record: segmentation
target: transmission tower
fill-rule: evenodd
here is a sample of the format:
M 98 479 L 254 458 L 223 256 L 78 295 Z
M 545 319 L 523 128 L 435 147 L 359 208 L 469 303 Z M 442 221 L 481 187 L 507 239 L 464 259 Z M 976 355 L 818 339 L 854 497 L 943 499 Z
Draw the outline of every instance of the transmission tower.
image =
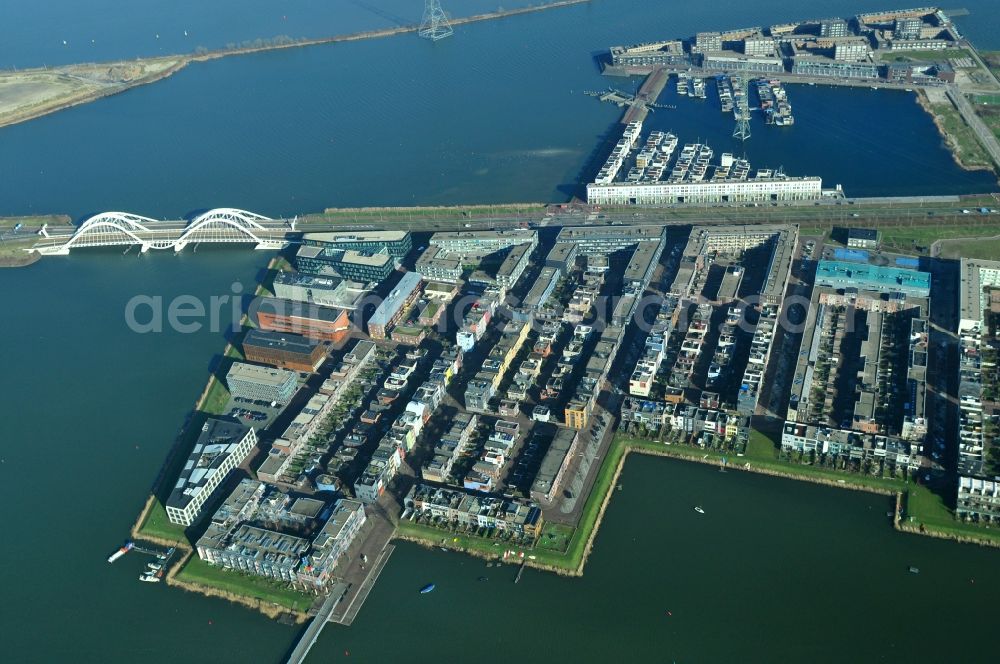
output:
M 751 137 L 749 122 L 750 113 L 749 109 L 748 84 L 748 79 L 742 78 L 740 83 L 742 94 L 735 113 L 736 119 L 736 125 L 733 133 L 733 137 L 744 141 Z
M 425 0 L 425 5 L 422 20 L 418 30 L 418 36 L 435 41 L 437 41 L 453 34 L 453 29 L 448 19 L 446 14 L 441 7 L 439 0 Z

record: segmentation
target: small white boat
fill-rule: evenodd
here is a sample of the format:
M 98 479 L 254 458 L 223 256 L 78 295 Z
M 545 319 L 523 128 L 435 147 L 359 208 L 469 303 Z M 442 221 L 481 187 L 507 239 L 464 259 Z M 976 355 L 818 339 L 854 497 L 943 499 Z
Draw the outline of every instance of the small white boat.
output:
M 150 574 L 144 574 L 139 577 L 139 580 L 143 582 L 157 583 L 160 582 L 160 578 L 154 575 Z
M 699 506 L 695 506 L 694 509 L 694 510 L 700 514 L 705 514 L 705 512 L 703 508 Z

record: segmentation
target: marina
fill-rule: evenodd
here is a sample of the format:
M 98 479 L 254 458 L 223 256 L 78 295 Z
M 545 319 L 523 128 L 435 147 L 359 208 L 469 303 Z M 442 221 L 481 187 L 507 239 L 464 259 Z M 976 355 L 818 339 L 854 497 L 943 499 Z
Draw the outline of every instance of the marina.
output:
M 755 81 L 756 90 L 760 101 L 760 108 L 763 113 L 767 124 L 779 126 L 790 126 L 794 124 L 794 118 L 791 105 L 788 101 L 787 94 L 780 81 L 773 79 L 762 79 Z
M 880 583 L 887 591 L 861 605 L 865 616 L 889 615 L 898 603 L 941 614 L 941 630 L 983 629 L 981 616 L 970 616 L 961 609 L 987 600 L 997 585 L 988 557 L 973 547 L 902 536 L 885 528 L 885 501 L 869 494 L 842 494 L 737 472 L 745 459 L 725 476 L 725 483 L 712 480 L 686 466 L 675 473 L 667 460 L 631 459 L 622 475 L 630 488 L 625 492 L 619 482 L 584 578 L 570 580 L 551 575 L 530 574 L 525 586 L 499 582 L 484 586 L 483 567 L 463 554 L 442 555 L 435 544 L 427 549 L 400 542 L 390 565 L 379 552 L 369 551 L 358 558 L 383 581 L 374 589 L 374 583 L 354 582 L 350 587 L 333 586 L 334 600 L 319 627 L 335 615 L 344 623 L 328 627 L 321 637 L 317 628 L 309 645 L 318 645 L 308 661 L 373 656 L 419 659 L 433 656 L 441 641 L 433 636 L 434 624 L 448 623 L 455 637 L 449 637 L 448 648 L 472 653 L 480 644 L 485 619 L 502 621 L 518 633 L 525 649 L 543 649 L 549 635 L 558 631 L 580 630 L 581 636 L 560 653 L 560 659 L 614 658 L 617 649 L 595 637 L 602 630 L 583 630 L 580 625 L 605 625 L 635 643 L 630 659 L 733 661 L 742 657 L 751 662 L 757 653 L 744 645 L 757 635 L 767 633 L 767 623 L 795 616 L 787 608 L 807 601 L 800 588 L 816 586 L 801 581 L 788 581 L 798 573 L 763 555 L 765 549 L 780 547 L 790 556 L 811 556 L 815 568 L 801 569 L 801 579 L 811 578 L 822 568 L 831 605 L 818 607 L 816 617 L 831 625 L 843 628 L 844 615 L 833 608 L 870 594 L 870 587 Z M 121 426 L 70 405 L 66 415 L 51 417 L 44 412 L 45 380 L 52 372 L 44 357 L 36 379 L 26 359 L 10 352 L 9 371 L 27 377 L 22 386 L 11 382 L 10 396 L 32 421 L 15 424 L 15 434 L 33 435 L 27 425 L 41 426 L 45 440 L 59 445 L 66 439 L 66 425 L 80 432 L 93 457 L 65 448 L 75 472 L 102 472 L 111 460 L 122 470 L 120 487 L 112 495 L 94 491 L 80 506 L 69 506 L 65 517 L 84 520 L 95 506 L 109 511 L 111 525 L 99 524 L 82 536 L 87 558 L 103 572 L 92 579 L 73 580 L 81 584 L 79 598 L 68 597 L 67 610 L 82 606 L 99 616 L 114 616 L 117 607 L 142 602 L 135 630 L 115 630 L 114 624 L 67 625 L 64 633 L 46 645 L 29 617 L 11 614 L 12 652 L 54 658 L 72 648 L 78 653 L 96 657 L 104 649 L 143 654 L 150 662 L 182 657 L 276 661 L 286 654 L 296 634 L 288 625 L 217 599 L 206 599 L 192 593 L 150 591 L 148 585 L 167 579 L 165 551 L 141 547 L 118 549 L 123 525 L 147 493 L 149 478 L 169 446 L 205 367 L 219 353 L 219 334 L 182 336 L 179 340 L 169 331 L 157 339 L 156 363 L 171 366 L 170 372 L 149 371 L 149 378 L 141 388 L 127 381 L 96 383 L 89 372 L 95 363 L 108 367 L 108 376 L 120 373 L 150 359 L 148 344 L 121 329 L 120 317 L 105 322 L 88 317 L 86 308 L 93 304 L 83 295 L 91 285 L 98 285 L 113 310 L 138 292 L 162 295 L 167 301 L 179 292 L 206 296 L 225 291 L 238 275 L 252 276 L 261 268 L 261 254 L 219 251 L 203 245 L 198 254 L 145 255 L 137 261 L 136 252 L 119 257 L 119 252 L 77 251 L 72 257 L 41 262 L 26 278 L 10 274 L 13 303 L 40 326 L 71 315 L 82 315 L 78 341 L 95 350 L 87 359 L 60 359 L 69 366 L 58 370 L 66 376 L 68 389 L 116 404 Z M 796 116 L 802 121 L 786 131 L 761 131 L 773 141 L 750 146 L 749 155 L 738 143 L 728 142 L 729 117 L 686 100 L 680 112 L 645 115 L 611 181 L 632 186 L 765 184 L 783 179 L 782 170 L 765 168 L 753 171 L 752 162 L 777 166 L 784 163 L 793 173 L 806 171 L 809 162 L 797 156 L 812 151 L 811 136 L 831 131 L 831 142 L 871 146 L 871 135 L 854 128 L 847 138 L 835 118 L 817 128 L 817 109 L 846 108 L 852 118 L 871 108 L 849 96 L 842 107 L 820 102 L 829 99 L 811 90 L 792 88 Z M 314 175 L 288 166 L 266 154 L 260 159 L 261 178 L 270 177 L 269 168 L 285 168 L 304 184 L 274 179 L 271 191 L 254 182 L 229 181 L 227 172 L 201 182 L 201 165 L 191 163 L 191 187 L 181 198 L 168 178 L 161 182 L 162 194 L 149 214 L 179 220 L 183 200 L 214 201 L 217 196 L 245 205 L 239 187 L 253 187 L 252 195 L 271 204 L 246 203 L 246 207 L 276 215 L 314 205 L 323 196 L 333 206 L 351 198 L 432 196 L 409 175 L 388 193 L 375 192 L 372 183 L 342 195 L 341 189 L 353 189 L 350 174 L 344 183 L 330 178 L 328 168 L 316 168 Z M 533 168 L 561 173 L 566 165 L 575 166 L 584 158 L 558 152 L 576 147 L 614 122 L 614 110 L 588 100 L 576 134 L 550 132 L 545 120 L 538 135 L 524 136 L 521 144 L 476 147 L 496 194 L 522 197 L 534 191 L 539 197 L 548 191 L 537 184 Z M 981 644 L 934 643 L 921 647 L 900 638 L 891 651 L 887 643 L 864 635 L 851 645 L 829 644 L 829 655 L 848 660 L 852 655 L 858 660 L 915 656 L 980 658 Z M 726 383 L 738 342 L 736 311 L 730 309 L 716 345 L 689 345 L 710 379 Z M 704 585 L 722 562 L 721 553 L 735 536 L 749 542 L 747 564 L 761 571 L 746 588 L 730 585 L 722 590 Z M 702 618 L 713 610 L 707 600 L 716 591 L 730 594 L 734 606 L 749 607 L 732 637 L 742 645 L 736 648 L 711 637 L 718 624 Z M 628 618 L 609 622 L 609 613 L 580 612 L 596 589 L 613 585 L 629 595 Z M 163 100 L 158 88 L 106 102 L 123 126 L 118 130 L 133 133 L 138 126 L 130 122 L 133 113 Z M 804 632 L 766 640 L 767 653 L 786 652 L 790 659 L 816 658 L 815 635 Z M 298 161 L 326 153 L 309 151 L 296 143 L 300 138 L 295 126 L 317 126 L 307 111 L 294 111 L 281 147 Z M 44 137 L 57 143 L 64 142 L 81 118 L 100 126 L 100 121 L 81 108 L 46 122 Z M 66 199 L 82 209 L 108 209 L 91 201 L 102 201 L 104 185 L 95 177 L 91 182 L 84 170 L 77 183 L 68 182 L 67 188 L 92 187 L 91 198 L 73 199 L 72 194 L 54 191 L 49 206 Z M 412 61 L 427 70 L 435 62 L 445 81 L 454 74 L 446 62 L 474 40 L 465 34 L 436 48 L 433 59 Z M 64 586 L 69 580 L 56 572 L 51 578 L 19 586 L 16 582 L 7 585 L 17 606 L 33 594 Z M 936 146 L 914 141 L 909 153 L 901 149 L 892 156 L 905 167 L 911 152 L 919 156 L 916 167 L 935 172 L 940 156 Z M 179 105 L 191 104 L 204 71 L 195 68 L 170 83 L 167 92 L 177 95 Z M 337 127 L 341 112 L 319 91 L 315 106 L 330 107 L 324 126 L 329 127 L 329 142 L 339 152 L 352 148 Z M 17 153 L 28 162 L 23 172 L 37 172 L 25 136 L 44 133 L 33 125 L 8 132 Z M 497 169 L 491 150 L 527 167 L 532 186 L 517 188 L 509 172 Z M 810 539 L 829 537 L 833 542 L 818 554 L 774 525 L 800 523 Z M 13 186 L 26 193 L 14 205 L 37 205 L 31 178 L 11 168 Z M 206 147 L 216 150 L 212 134 L 222 136 L 209 117 L 204 128 L 192 127 L 192 140 L 178 141 L 175 149 L 188 155 L 197 131 L 205 131 Z M 737 111 L 738 76 L 729 77 L 733 107 L 727 112 L 720 80 L 703 77 L 703 86 L 716 85 L 723 114 Z M 268 126 L 266 99 L 254 97 L 245 112 L 256 126 Z M 207 80 L 218 86 L 219 78 L 241 82 L 231 66 L 204 65 Z M 927 579 L 943 589 L 931 602 L 906 570 L 914 574 L 918 564 Z M 491 611 L 486 603 L 503 606 L 531 602 L 537 608 L 529 615 Z M 242 112 L 231 117 L 232 130 L 256 150 L 261 136 L 241 132 Z M 37 336 L 37 328 L 12 330 L 12 348 L 23 347 Z M 848 552 L 864 541 L 881 552 L 881 556 L 857 561 Z M 6 452 L 8 468 L 29 469 L 31 460 L 14 448 Z M 850 164 L 858 153 L 831 154 L 823 176 L 837 172 L 837 161 Z M 149 192 L 135 189 L 128 177 L 120 183 L 126 205 Z M 738 293 L 740 274 L 727 271 L 717 299 L 734 288 Z M 663 584 L 669 584 L 669 622 L 677 633 L 664 634 Z M 580 90 L 600 84 L 580 78 L 560 87 L 556 98 L 571 98 L 564 92 L 570 85 Z M 65 506 L 56 501 L 31 514 L 48 517 L 62 516 Z M 690 518 L 692 504 L 702 501 L 713 512 L 713 519 Z M 458 173 L 454 191 L 440 196 L 476 196 Z M 159 111 L 186 127 L 189 118 L 166 103 Z M 156 433 L 133 452 L 132 439 L 137 428 Z M 687 578 L 658 574 L 656 566 L 688 569 Z M 681 179 L 669 181 L 682 152 L 689 152 Z M 950 187 L 969 186 L 970 179 L 948 181 L 953 172 L 942 167 L 942 179 Z M 115 447 L 115 454 L 101 452 L 101 442 L 123 439 L 128 444 Z M 646 527 L 649 521 L 676 524 L 668 533 Z M 386 616 L 393 616 L 394 643 L 385 641 Z M 147 148 L 160 148 L 156 127 L 150 127 Z M 60 177 L 61 170 L 74 164 L 53 164 L 45 179 Z M 261 90 L 270 90 L 267 66 L 260 67 Z M 743 15 L 749 25 L 765 8 L 746 9 Z M 351 44 L 334 54 L 338 61 L 351 59 Z M 15 521 L 20 531 L 29 534 L 26 546 L 34 548 L 34 532 Z M 646 112 L 670 107 L 654 100 L 642 106 Z M 72 482 L 74 475 L 58 469 L 53 480 Z M 147 407 L 151 395 L 163 395 L 156 410 Z M 106 177 L 113 178 L 120 165 L 108 161 Z M 462 52 L 464 62 L 479 64 L 476 53 Z M 904 108 L 900 131 L 910 132 L 911 126 Z M 416 108 L 409 117 L 414 122 L 427 122 Z M 97 638 L 105 629 L 114 630 L 114 640 Z M 421 584 L 441 586 L 429 594 L 420 592 Z M 754 109 L 753 119 L 763 125 L 765 113 Z M 554 146 L 553 153 L 536 153 L 537 146 Z M 899 186 L 896 177 L 873 187 Z M 304 49 L 301 54 L 303 64 L 316 57 Z M 13 489 L 28 487 L 12 474 Z M 95 284 L 93 275 L 99 269 L 108 275 Z M 127 553 L 142 553 L 151 557 L 147 563 Z M 895 93 L 863 92 L 882 99 Z M 378 51 L 372 44 L 368 56 L 377 60 Z M 534 618 L 538 612 L 552 617 L 542 622 Z M 125 146 L 123 158 L 137 164 Z M 975 569 L 975 585 L 969 582 L 969 569 Z M 623 111 L 633 112 L 635 104 L 622 104 Z M 309 177 L 326 183 L 312 188 Z M 716 91 L 706 90 L 714 107 Z M 113 344 L 113 353 L 105 354 L 102 347 Z M 548 73 L 545 64 L 537 61 L 538 70 Z M 609 43 L 598 32 L 597 44 Z M 103 162 L 99 148 L 92 158 Z M 103 566 L 106 555 L 115 568 Z M 908 182 L 917 189 L 926 181 Z M 329 71 L 328 60 L 317 71 Z M 176 634 L 193 634 L 193 638 L 177 638 Z M 699 112 L 705 117 L 702 125 L 696 120 Z M 421 228 L 433 228 L 434 219 Z
M 723 113 L 729 113 L 734 111 L 734 100 L 732 82 L 727 74 L 721 74 L 716 77 L 717 92 L 719 96 L 721 109 Z

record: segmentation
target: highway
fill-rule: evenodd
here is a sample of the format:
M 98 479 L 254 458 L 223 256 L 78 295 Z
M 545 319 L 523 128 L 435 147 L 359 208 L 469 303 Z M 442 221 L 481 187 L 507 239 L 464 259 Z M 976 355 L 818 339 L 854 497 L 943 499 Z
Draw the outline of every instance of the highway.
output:
M 341 210 L 259 222 L 256 227 L 236 223 L 225 225 L 207 220 L 196 230 L 194 222 L 146 220 L 142 228 L 107 228 L 107 223 L 98 224 L 84 237 L 83 231 L 94 218 L 78 227 L 49 229 L 49 237 L 39 237 L 41 228 L 37 223 L 0 233 L 0 243 L 29 244 L 32 237 L 38 237 L 34 247 L 44 254 L 55 254 L 62 247 L 145 245 L 149 248 L 182 248 L 187 244 L 207 242 L 242 242 L 265 248 L 275 248 L 300 240 L 302 233 L 332 231 L 369 230 L 403 227 L 412 232 L 460 231 L 525 227 L 540 228 L 554 227 L 651 224 L 678 225 L 793 223 L 806 228 L 824 228 L 853 225 L 881 227 L 938 226 L 972 219 L 981 224 L 980 215 L 968 216 L 982 207 L 1000 206 L 997 193 L 970 197 L 940 196 L 897 198 L 831 198 L 816 202 L 744 205 L 681 205 L 669 207 L 635 207 L 604 209 L 579 203 L 540 206 L 531 212 L 469 212 L 461 208 L 369 211 Z

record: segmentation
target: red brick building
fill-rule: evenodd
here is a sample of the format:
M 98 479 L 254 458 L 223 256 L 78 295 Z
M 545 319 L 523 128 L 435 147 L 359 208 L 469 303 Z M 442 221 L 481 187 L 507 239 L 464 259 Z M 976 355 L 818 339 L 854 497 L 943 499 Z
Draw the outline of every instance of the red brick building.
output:
M 260 299 L 253 311 L 258 327 L 262 330 L 293 333 L 338 344 L 346 339 L 349 333 L 351 323 L 346 310 L 289 300 L 265 297 Z

